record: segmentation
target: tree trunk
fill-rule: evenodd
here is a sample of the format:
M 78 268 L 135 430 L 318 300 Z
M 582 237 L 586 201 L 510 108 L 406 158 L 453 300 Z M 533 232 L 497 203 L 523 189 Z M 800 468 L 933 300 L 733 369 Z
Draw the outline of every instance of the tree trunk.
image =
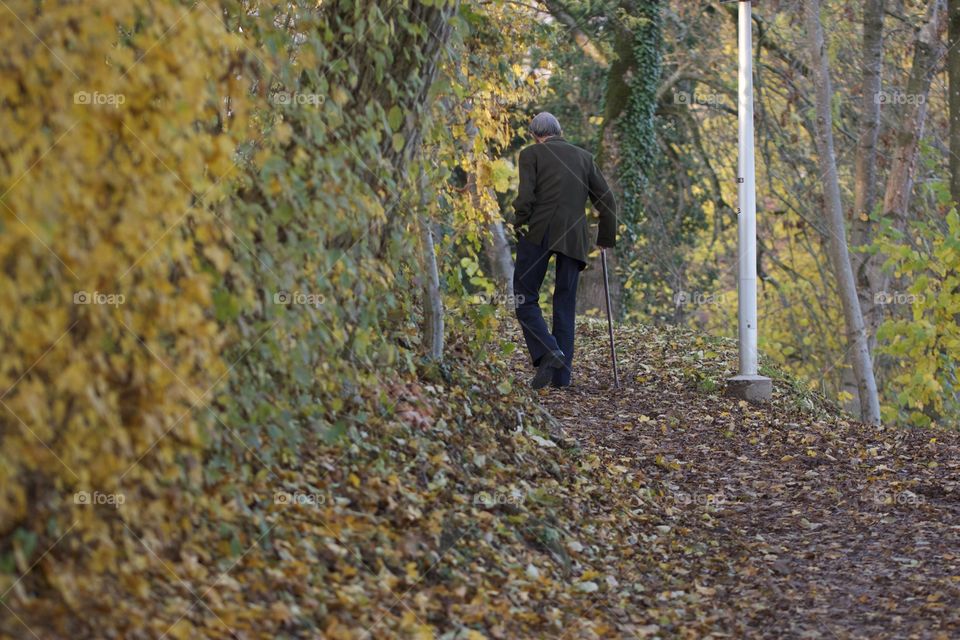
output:
M 947 62 L 949 89 L 949 144 L 950 156 L 949 160 L 951 193 L 954 203 L 960 203 L 960 0 L 948 0 L 949 11 L 948 52 Z
M 869 329 L 880 325 L 866 313 L 876 308 L 871 297 L 879 274 L 876 258 L 861 250 L 873 242 L 873 230 L 870 218 L 875 208 L 877 197 L 877 144 L 880 127 L 880 99 L 882 82 L 883 32 L 883 18 L 886 0 L 865 0 L 863 8 L 863 86 L 861 98 L 860 129 L 855 166 L 854 204 L 851 219 L 851 243 L 854 248 L 852 259 L 861 308 L 867 328 L 869 345 L 872 353 L 874 345 L 872 339 L 876 332 Z M 854 397 L 846 407 L 853 412 L 859 407 L 859 393 L 851 362 L 847 357 L 848 365 L 843 371 L 843 389 Z
M 860 401 L 861 420 L 869 424 L 880 424 L 879 400 L 868 342 L 848 249 L 834 149 L 832 115 L 831 111 L 832 91 L 821 23 L 819 0 L 805 0 L 807 35 L 811 52 L 811 64 L 815 93 L 817 132 L 816 141 L 823 184 L 823 192 L 825 225 L 830 235 L 827 244 L 841 298 L 849 344 L 848 349 L 856 377 Z
M 609 186 L 613 191 L 622 207 L 622 192 L 616 179 L 614 169 L 618 163 L 620 150 L 615 127 L 609 124 L 619 115 L 619 111 L 612 110 L 611 103 L 620 93 L 619 83 L 626 90 L 626 84 L 620 76 L 614 78 L 612 69 L 608 80 L 606 114 L 601 134 L 601 152 L 597 159 L 598 165 L 605 174 Z M 577 293 L 577 313 L 585 313 L 591 310 L 604 312 L 606 303 L 603 275 L 598 251 L 596 256 L 589 260 L 588 268 L 582 272 Z M 614 317 L 620 317 L 622 293 L 617 267 L 618 263 L 616 251 L 611 251 L 607 253 L 608 271 L 613 277 L 609 278 L 611 306 Z M 597 223 L 590 223 L 590 233 L 592 238 L 597 236 Z M 614 63 L 615 68 L 621 61 L 620 57 Z M 625 103 L 626 94 L 622 97 Z
M 423 310 L 422 343 L 428 357 L 433 360 L 438 361 L 442 359 L 444 344 L 444 312 L 439 280 L 439 274 L 430 219 L 428 215 L 429 189 L 426 172 L 421 169 L 420 180 L 421 204 L 421 213 L 418 217 L 418 221 L 421 244 L 423 275 L 422 282 L 422 304 Z
M 615 57 L 609 68 L 605 93 L 605 109 L 599 148 L 596 158 L 597 164 L 604 173 L 609 185 L 613 189 L 622 210 L 623 200 L 615 170 L 620 161 L 620 146 L 617 122 L 630 97 L 630 87 L 627 80 L 634 71 L 633 34 L 619 25 L 614 33 L 614 49 Z M 605 307 L 605 296 L 599 254 L 588 263 L 587 269 L 582 273 L 577 292 L 577 313 L 584 313 L 590 310 L 604 311 Z M 610 281 L 612 306 L 619 313 L 621 291 L 618 278 L 614 276 Z M 611 274 L 616 274 L 616 252 L 609 252 L 608 257 L 608 269 Z M 591 233 L 593 238 L 596 225 L 591 224 Z
M 577 313 L 585 313 L 591 310 L 599 311 L 605 313 L 606 303 L 602 268 L 598 251 L 597 255 L 589 260 L 588 267 L 582 272 L 577 293 Z M 618 260 L 614 251 L 607 251 L 607 260 L 611 303 L 612 311 L 615 317 L 619 316 L 622 304 L 622 289 L 618 275 Z M 590 232 L 595 235 L 596 225 L 592 223 Z
M 618 8 L 632 18 L 629 31 L 618 20 L 615 24 L 614 41 L 615 58 L 608 70 L 604 121 L 597 161 L 618 197 L 620 221 L 635 228 L 642 219 L 642 206 L 656 151 L 656 123 L 655 118 L 662 59 L 662 0 L 621 0 Z M 578 292 L 578 311 L 605 309 L 605 297 L 599 260 L 595 259 L 583 275 Z M 621 252 L 609 252 L 608 260 L 611 300 L 614 308 L 619 310 L 622 291 L 617 273 L 615 254 L 628 255 Z
M 484 240 L 485 250 L 491 265 L 494 277 L 497 281 L 500 289 L 506 297 L 509 310 L 514 307 L 513 275 L 514 265 L 510 247 L 503 224 L 500 220 L 495 220 L 488 224 L 489 234 Z
M 919 144 L 925 125 L 930 85 L 942 55 L 942 46 L 939 35 L 944 15 L 944 0 L 932 0 L 928 10 L 925 22 L 916 35 L 914 57 L 904 99 L 903 116 L 900 120 L 894 159 L 888 178 L 884 201 L 884 215 L 892 217 L 897 228 L 904 229 L 917 165 Z
M 883 205 L 884 219 L 892 220 L 894 228 L 902 231 L 907 227 L 908 211 L 919 154 L 919 143 L 924 131 L 931 83 L 942 55 L 942 46 L 939 35 L 946 14 L 944 0 L 931 0 L 925 19 L 915 38 L 913 62 L 905 93 L 897 94 L 898 100 L 889 102 L 903 102 L 901 116 L 897 121 L 898 130 L 891 168 L 888 175 Z M 871 290 L 865 298 L 866 306 L 864 310 L 870 344 L 875 345 L 876 332 L 883 320 L 883 310 L 881 304 L 891 283 L 891 274 L 881 269 L 884 256 L 876 256 L 876 277 L 871 279 Z

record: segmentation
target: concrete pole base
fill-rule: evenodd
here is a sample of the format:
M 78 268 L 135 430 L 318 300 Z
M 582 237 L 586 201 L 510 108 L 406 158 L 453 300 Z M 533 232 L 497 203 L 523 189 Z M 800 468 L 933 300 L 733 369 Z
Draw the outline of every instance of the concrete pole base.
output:
M 773 387 L 771 379 L 767 377 L 758 375 L 738 375 L 727 380 L 727 386 L 725 395 L 755 403 L 767 402 L 771 400 Z

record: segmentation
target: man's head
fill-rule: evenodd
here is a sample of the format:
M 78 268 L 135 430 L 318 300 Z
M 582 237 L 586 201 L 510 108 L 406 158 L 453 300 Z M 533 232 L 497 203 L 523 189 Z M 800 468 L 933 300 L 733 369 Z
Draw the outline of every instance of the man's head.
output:
M 563 135 L 559 122 L 555 116 L 548 112 L 541 112 L 534 117 L 530 124 L 530 131 L 538 143 L 543 141 L 551 137 Z

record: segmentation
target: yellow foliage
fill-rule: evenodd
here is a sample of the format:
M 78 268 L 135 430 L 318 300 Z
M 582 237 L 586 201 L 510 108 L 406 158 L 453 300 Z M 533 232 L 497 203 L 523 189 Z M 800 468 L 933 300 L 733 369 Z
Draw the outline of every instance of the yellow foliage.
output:
M 126 526 L 170 512 L 147 508 L 182 472 L 172 463 L 197 448 L 202 437 L 193 412 L 204 405 L 228 367 L 219 354 L 226 337 L 212 319 L 211 291 L 217 275 L 230 265 L 223 226 L 206 207 L 232 177 L 235 142 L 230 131 L 244 131 L 244 107 L 234 100 L 228 116 L 224 99 L 245 90 L 231 74 L 213 74 L 198 60 L 209 60 L 226 70 L 240 43 L 208 8 L 171 2 L 136 3 L 100 1 L 48 4 L 10 0 L 0 27 L 6 55 L 0 90 L 4 136 L 0 142 L 0 260 L 0 339 L 4 356 L 0 379 L 0 411 L 4 417 L 0 453 L 0 531 L 10 532 L 39 511 L 55 514 L 54 538 L 71 529 L 96 546 L 86 554 L 95 571 L 114 570 L 115 549 L 103 535 L 110 527 L 84 499 L 121 499 L 138 507 L 125 511 Z M 142 593 L 147 587 L 134 581 L 131 588 Z M 64 591 L 76 588 L 64 577 Z

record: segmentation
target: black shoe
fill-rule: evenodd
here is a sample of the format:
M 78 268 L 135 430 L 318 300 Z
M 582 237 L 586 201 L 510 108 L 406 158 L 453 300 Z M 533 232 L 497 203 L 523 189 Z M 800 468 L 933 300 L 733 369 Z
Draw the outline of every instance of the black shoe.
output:
M 565 365 L 564 354 L 560 351 L 555 351 L 547 354 L 542 357 L 538 366 L 537 371 L 531 382 L 532 389 L 540 389 L 544 387 L 552 381 L 554 370 L 561 368 Z

